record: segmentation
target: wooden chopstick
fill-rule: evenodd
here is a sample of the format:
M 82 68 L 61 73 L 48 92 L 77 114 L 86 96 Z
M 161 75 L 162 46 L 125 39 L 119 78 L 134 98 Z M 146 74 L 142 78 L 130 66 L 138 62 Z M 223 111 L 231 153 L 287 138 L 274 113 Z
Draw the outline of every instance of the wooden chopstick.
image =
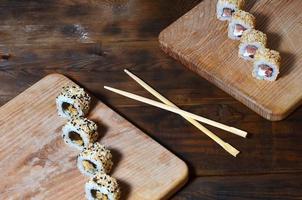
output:
M 241 130 L 230 126 L 225 125 L 221 123 L 208 119 L 192 113 L 182 110 L 178 108 L 172 107 L 156 101 L 137 95 L 124 91 L 110 87 L 106 86 L 104 86 L 104 88 L 111 91 L 126 97 L 157 107 L 168 111 L 176 113 L 180 115 L 188 117 L 207 124 L 221 129 L 229 132 L 233 133 L 242 137 L 246 137 L 247 133 L 247 132 Z
M 235 157 L 240 153 L 238 150 L 229 144 L 225 142 L 209 130 L 205 127 L 195 120 L 188 117 L 182 115 L 184 118 L 205 134 L 212 139 L 217 143 L 224 149 L 229 153 Z M 155 90 L 141 79 L 126 69 L 123 71 L 128 75 L 140 85 L 148 91 L 154 96 L 167 105 L 177 108 L 179 108 L 177 106 L 170 101 Z

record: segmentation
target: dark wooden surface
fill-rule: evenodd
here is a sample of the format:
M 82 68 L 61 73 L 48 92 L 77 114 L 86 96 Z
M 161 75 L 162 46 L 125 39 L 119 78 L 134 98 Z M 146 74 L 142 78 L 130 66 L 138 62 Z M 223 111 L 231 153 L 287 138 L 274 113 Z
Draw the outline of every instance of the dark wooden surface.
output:
M 0 105 L 4 104 L 47 74 L 58 72 L 68 76 L 86 88 L 115 110 L 185 161 L 189 165 L 191 178 L 188 184 L 172 198 L 175 199 L 302 199 L 302 108 L 298 109 L 286 119 L 280 122 L 270 122 L 262 118 L 231 97 L 208 82 L 188 70 L 165 54 L 160 50 L 157 37 L 160 31 L 200 2 L 196 0 L 105 0 L 101 1 L 91 0 L 69 0 L 39 1 L 3 0 L 0 5 Z M 249 139 L 243 139 L 214 128 L 208 127 L 214 132 L 242 152 L 237 158 L 233 158 L 207 137 L 178 116 L 110 93 L 103 89 L 103 84 L 127 90 L 151 98 L 151 96 L 127 76 L 121 69 L 128 68 L 182 108 L 218 121 L 246 130 L 251 133 Z

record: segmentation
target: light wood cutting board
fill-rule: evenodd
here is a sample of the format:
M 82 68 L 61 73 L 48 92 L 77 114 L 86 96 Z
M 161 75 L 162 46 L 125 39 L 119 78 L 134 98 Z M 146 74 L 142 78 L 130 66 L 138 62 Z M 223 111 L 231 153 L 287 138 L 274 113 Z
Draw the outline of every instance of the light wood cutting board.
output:
M 268 34 L 268 47 L 280 51 L 282 58 L 282 63 L 280 77 L 277 81 L 273 83 L 254 79 L 251 74 L 252 70 L 252 63 L 243 60 L 238 58 L 238 46 L 239 42 L 228 39 L 227 34 L 227 22 L 222 22 L 216 19 L 216 0 L 204 0 L 198 5 L 167 28 L 161 32 L 159 39 L 162 49 L 171 56 L 179 60 L 186 66 L 228 93 L 241 102 L 265 118 L 273 121 L 283 119 L 291 112 L 301 104 L 302 100 L 302 4 L 302 0 L 294 0 L 290 1 L 282 0 L 263 0 L 259 1 L 253 0 L 247 2 L 246 10 L 255 15 L 257 22 L 256 29 L 260 30 Z
M 57 200 L 84 199 L 84 185 L 87 180 L 85 176 L 81 174 L 76 167 L 76 161 L 77 151 L 64 144 L 61 135 L 61 129 L 66 121 L 56 115 L 55 98 L 62 86 L 72 81 L 60 74 L 54 74 L 46 77 L 0 108 L 0 199 L 53 199 Z M 187 179 L 188 170 L 185 163 L 108 107 L 100 101 L 96 100 L 88 117 L 98 123 L 100 136 L 100 142 L 108 147 L 112 152 L 115 164 L 112 175 L 117 179 L 121 186 L 123 199 L 147 200 L 166 199 L 184 184 Z

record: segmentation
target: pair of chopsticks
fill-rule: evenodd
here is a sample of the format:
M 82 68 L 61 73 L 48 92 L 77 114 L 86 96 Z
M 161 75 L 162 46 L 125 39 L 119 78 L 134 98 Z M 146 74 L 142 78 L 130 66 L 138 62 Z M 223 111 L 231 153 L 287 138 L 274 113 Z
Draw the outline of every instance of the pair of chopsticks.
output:
M 124 72 L 126 73 L 139 84 L 154 96 L 164 103 L 162 103 L 140 96 L 124 91 L 110 87 L 104 85 L 104 88 L 111 91 L 126 97 L 148 104 L 180 115 L 208 136 L 221 146 L 224 149 L 229 153 L 235 157 L 241 152 L 239 151 L 228 143 L 225 142 L 205 127 L 198 122 L 199 121 L 204 123 L 221 129 L 230 132 L 234 134 L 246 138 L 247 132 L 241 130 L 209 119 L 200 116 L 180 109 L 174 104 L 163 96 L 142 80 L 133 74 L 129 71 L 125 69 Z

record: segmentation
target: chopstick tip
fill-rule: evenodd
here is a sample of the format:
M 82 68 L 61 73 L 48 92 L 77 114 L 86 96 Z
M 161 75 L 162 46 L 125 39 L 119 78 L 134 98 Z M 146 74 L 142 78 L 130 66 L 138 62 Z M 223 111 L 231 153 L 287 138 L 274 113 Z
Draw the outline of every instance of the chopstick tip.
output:
M 237 155 L 241 152 L 239 151 L 228 143 L 224 143 L 222 146 L 225 150 L 231 154 L 232 156 L 237 157 Z
M 244 138 L 246 138 L 246 137 L 248 133 L 248 132 L 238 129 L 234 127 L 230 127 L 229 130 L 231 132 L 235 134 Z

